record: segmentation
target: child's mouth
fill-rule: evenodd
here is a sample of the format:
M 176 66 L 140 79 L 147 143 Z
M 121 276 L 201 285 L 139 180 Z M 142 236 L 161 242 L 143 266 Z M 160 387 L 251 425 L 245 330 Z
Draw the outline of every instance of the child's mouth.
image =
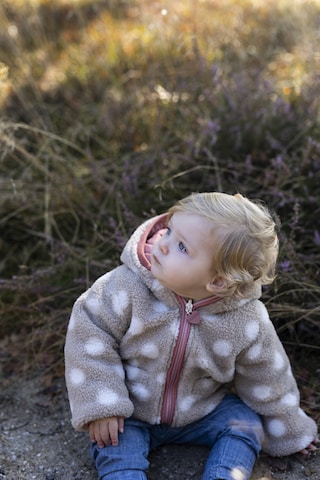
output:
M 160 263 L 156 255 L 154 254 L 152 254 L 152 256 L 156 263 L 160 265 Z

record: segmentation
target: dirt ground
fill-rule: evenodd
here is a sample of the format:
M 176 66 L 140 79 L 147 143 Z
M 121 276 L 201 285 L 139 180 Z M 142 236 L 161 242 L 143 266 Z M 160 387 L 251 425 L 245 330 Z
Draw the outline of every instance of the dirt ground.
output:
M 75 432 L 70 424 L 70 415 L 65 386 L 63 378 L 50 379 L 47 386 L 44 378 L 36 374 L 1 380 L 0 407 L 0 480 L 97 480 L 97 475 L 88 453 L 88 435 Z M 153 452 L 150 456 L 150 469 L 148 475 L 148 480 L 200 480 L 207 453 L 207 449 L 188 446 L 167 446 Z M 291 457 L 280 459 L 272 459 L 264 455 L 259 458 L 251 480 L 299 480 L 303 479 L 320 480 L 320 452 L 318 451 L 305 458 L 299 454 Z

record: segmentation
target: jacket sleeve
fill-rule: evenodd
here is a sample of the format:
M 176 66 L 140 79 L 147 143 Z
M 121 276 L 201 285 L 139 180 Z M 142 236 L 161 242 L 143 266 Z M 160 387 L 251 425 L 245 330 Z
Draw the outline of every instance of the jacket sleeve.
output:
M 266 310 L 262 303 L 258 302 L 257 313 L 259 317 L 256 322 L 251 323 L 256 326 L 251 329 L 253 339 L 249 346 L 240 354 L 237 362 L 235 380 L 235 387 L 238 394 L 242 399 L 246 403 L 262 417 L 265 435 L 263 449 L 267 453 L 273 456 L 284 456 L 300 451 L 312 442 L 317 433 L 317 427 L 315 423 L 300 407 L 300 397 L 297 385 L 292 372 L 289 360 L 274 328 Z
M 127 267 L 121 266 L 97 280 L 90 289 L 78 298 L 74 305 L 70 319 L 66 336 L 65 353 L 66 381 L 72 417 L 72 425 L 79 430 L 84 430 L 90 421 L 117 415 L 127 417 L 131 416 L 133 412 L 133 406 L 126 387 L 124 371 L 119 352 L 120 341 L 128 326 L 130 315 L 130 302 L 126 282 L 127 276 L 120 273 Z

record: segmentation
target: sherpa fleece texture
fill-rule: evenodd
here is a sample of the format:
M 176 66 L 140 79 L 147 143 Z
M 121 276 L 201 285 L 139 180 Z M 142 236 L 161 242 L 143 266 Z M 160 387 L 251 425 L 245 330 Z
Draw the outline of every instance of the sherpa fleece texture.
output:
M 159 424 L 166 376 L 178 334 L 182 308 L 175 294 L 163 286 L 151 275 L 149 262 L 142 252 L 147 238 L 163 227 L 164 217 L 160 216 L 144 222 L 134 233 L 127 243 L 121 256 L 122 265 L 99 278 L 75 303 L 68 328 L 65 347 L 66 379 L 72 415 L 72 424 L 76 429 L 84 430 L 92 420 L 113 416 L 134 417 L 152 424 Z M 269 318 L 266 308 L 260 300 L 261 288 L 258 284 L 247 288 L 245 299 L 228 298 L 200 308 L 201 323 L 192 325 L 179 382 L 175 411 L 172 426 L 183 426 L 205 416 L 219 404 L 231 384 L 241 399 L 263 417 L 265 435 L 263 450 L 272 456 L 283 456 L 299 451 L 307 446 L 316 436 L 317 428 L 315 423 L 299 406 L 299 392 L 291 370 L 288 358 Z

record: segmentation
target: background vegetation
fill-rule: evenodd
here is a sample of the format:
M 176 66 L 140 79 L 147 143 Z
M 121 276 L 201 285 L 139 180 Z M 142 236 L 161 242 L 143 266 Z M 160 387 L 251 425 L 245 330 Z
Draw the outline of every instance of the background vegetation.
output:
M 302 387 L 303 401 L 314 416 L 319 415 L 320 271 L 320 106 L 319 102 L 320 82 L 320 2 L 316 0 L 173 0 L 169 2 L 148 0 L 2 0 L 0 7 L 0 249 L 0 338 L 6 376 L 34 367 L 62 375 L 62 352 L 65 330 L 73 302 L 97 277 L 118 263 L 119 254 L 130 233 L 144 218 L 163 211 L 177 199 L 193 191 L 217 190 L 232 193 L 238 191 L 250 197 L 264 199 L 281 221 L 281 247 L 277 280 L 263 295 L 271 316 L 292 360 Z

